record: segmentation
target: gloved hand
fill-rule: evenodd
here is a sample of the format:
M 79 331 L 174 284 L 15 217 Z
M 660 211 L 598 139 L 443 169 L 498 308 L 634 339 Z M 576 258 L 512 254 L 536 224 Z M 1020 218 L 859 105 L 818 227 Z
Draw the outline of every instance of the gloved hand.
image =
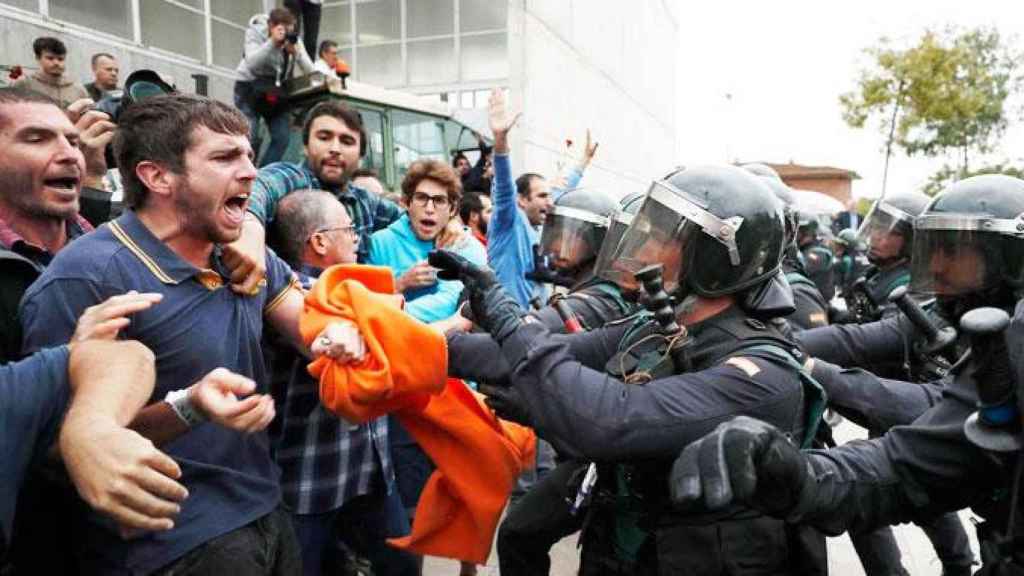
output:
M 529 410 L 518 390 L 511 387 L 489 385 L 480 383 L 478 391 L 485 395 L 485 404 L 495 412 L 497 417 L 529 427 L 533 426 Z
M 434 250 L 428 256 L 429 264 L 439 269 L 438 277 L 447 280 L 460 280 L 466 289 L 475 322 L 490 333 L 497 342 L 501 343 L 520 326 L 525 312 L 512 297 L 507 294 L 498 281 L 494 273 L 490 269 L 476 265 L 456 253 L 446 250 Z
M 785 518 L 794 512 L 806 490 L 812 489 L 811 469 L 807 458 L 774 426 L 752 418 L 742 416 L 721 424 L 713 432 L 687 446 L 673 464 L 669 480 L 670 496 L 676 505 L 685 508 L 701 503 L 709 510 L 720 509 L 735 502 L 744 503 L 771 516 Z

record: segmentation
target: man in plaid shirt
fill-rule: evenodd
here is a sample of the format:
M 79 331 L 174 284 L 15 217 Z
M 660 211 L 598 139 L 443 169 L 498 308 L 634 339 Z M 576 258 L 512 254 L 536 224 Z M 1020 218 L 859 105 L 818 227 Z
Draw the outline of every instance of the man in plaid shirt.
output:
M 367 146 L 365 131 L 358 113 L 338 100 L 319 103 L 308 113 L 303 129 L 306 161 L 301 164 L 278 162 L 261 168 L 251 190 L 246 220 L 240 240 L 225 246 L 225 262 L 232 270 L 232 289 L 245 294 L 257 292 L 266 272 L 264 267 L 265 229 L 274 219 L 277 204 L 287 195 L 298 190 L 317 189 L 330 191 L 347 208 L 359 237 L 358 262 L 365 262 L 369 252 L 371 235 L 397 221 L 404 211 L 400 206 L 351 183 L 352 175 L 358 168 Z M 442 234 L 438 243 L 439 248 L 454 245 L 467 233 L 456 219 Z
M 319 383 L 306 372 L 307 361 L 284 345 L 273 348 L 274 395 L 279 407 L 273 437 L 276 459 L 281 469 L 282 500 L 290 511 L 301 549 L 305 574 L 338 573 L 342 559 L 335 553 L 339 541 L 366 554 L 379 574 L 417 574 L 417 561 L 411 554 L 387 547 L 385 538 L 408 534 L 409 525 L 398 494 L 388 446 L 388 421 L 385 416 L 360 425 L 351 424 L 324 409 L 319 400 Z M 269 240 L 277 253 L 294 269 L 308 290 L 322 270 L 334 264 L 355 263 L 360 238 L 344 206 L 330 193 L 318 190 L 300 190 L 281 200 Z

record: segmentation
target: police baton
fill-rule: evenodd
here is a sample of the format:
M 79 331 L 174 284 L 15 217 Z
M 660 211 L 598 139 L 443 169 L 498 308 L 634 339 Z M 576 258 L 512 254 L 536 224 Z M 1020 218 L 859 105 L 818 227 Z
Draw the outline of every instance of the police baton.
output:
M 910 297 L 906 286 L 899 286 L 889 295 L 889 301 L 895 305 L 925 337 L 926 341 L 922 351 L 929 355 L 933 355 L 952 345 L 956 340 L 958 332 L 951 326 L 941 328 L 929 318 L 920 305 Z
M 973 309 L 962 317 L 959 327 L 971 338 L 970 358 L 976 372 L 974 379 L 976 383 L 979 397 L 978 410 L 965 420 L 964 431 L 968 439 L 978 447 L 995 452 L 1016 452 L 1024 446 L 1020 433 L 1020 422 L 1015 396 L 1016 384 L 1004 335 L 1005 330 L 1009 323 L 1009 316 L 1004 310 L 990 307 Z

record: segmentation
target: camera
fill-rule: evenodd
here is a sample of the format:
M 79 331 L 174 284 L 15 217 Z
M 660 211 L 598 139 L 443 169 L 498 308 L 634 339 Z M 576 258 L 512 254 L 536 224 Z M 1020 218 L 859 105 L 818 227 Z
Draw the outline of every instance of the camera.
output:
M 298 42 L 299 34 L 295 32 L 291 32 L 286 35 L 286 41 L 290 44 L 295 44 Z

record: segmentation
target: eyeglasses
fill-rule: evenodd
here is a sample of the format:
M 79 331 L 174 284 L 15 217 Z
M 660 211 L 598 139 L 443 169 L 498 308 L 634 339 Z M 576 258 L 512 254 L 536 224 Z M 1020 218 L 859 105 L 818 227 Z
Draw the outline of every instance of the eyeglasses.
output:
M 336 231 L 341 231 L 350 237 L 354 237 L 358 235 L 354 223 L 347 226 L 320 229 L 316 230 L 316 233 L 324 233 Z
M 428 194 L 417 192 L 415 192 L 412 197 L 412 202 L 419 207 L 426 207 L 428 203 L 433 202 L 434 206 L 439 209 L 444 209 L 449 207 L 449 200 L 447 196 L 432 196 Z

